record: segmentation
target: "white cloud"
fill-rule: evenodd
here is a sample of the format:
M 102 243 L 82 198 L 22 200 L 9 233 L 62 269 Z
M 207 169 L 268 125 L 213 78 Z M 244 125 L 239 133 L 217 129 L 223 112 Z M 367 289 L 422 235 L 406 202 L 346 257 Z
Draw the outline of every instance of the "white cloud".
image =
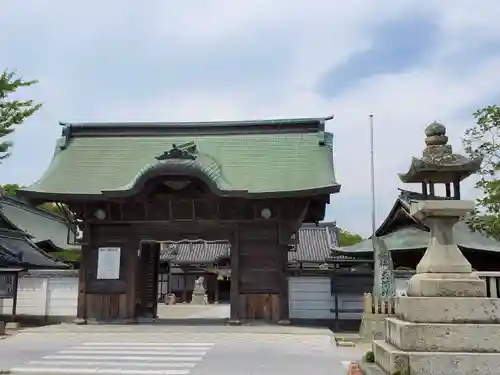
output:
M 343 184 L 342 193 L 332 199 L 329 216 L 354 231 L 369 233 L 369 152 L 368 113 L 375 113 L 378 208 L 379 221 L 387 213 L 400 185 L 396 173 L 405 171 L 412 156 L 419 156 L 423 147 L 423 127 L 436 119 L 449 126 L 451 140 L 457 150 L 464 128 L 470 125 L 469 109 L 489 104 L 500 94 L 500 54 L 476 58 L 478 64 L 457 76 L 447 56 L 474 42 L 500 36 L 498 21 L 500 5 L 491 0 L 483 1 L 480 8 L 468 1 L 443 2 L 438 0 L 425 2 L 395 0 L 334 2 L 323 0 L 311 0 L 307 2 L 203 0 L 197 2 L 149 1 L 147 6 L 134 1 L 119 1 L 72 3 L 61 1 L 32 1 L 10 2 L 0 15 L 0 44 L 7 43 L 6 67 L 16 67 L 29 77 L 39 78 L 42 83 L 32 92 L 46 104 L 43 110 L 19 129 L 15 137 L 16 145 L 13 157 L 2 166 L 7 169 L 0 181 L 28 183 L 37 178 L 50 160 L 55 139 L 60 133 L 57 120 L 198 120 L 335 115 L 336 119 L 327 125 L 336 135 L 336 165 L 339 182 Z M 358 51 L 369 49 L 373 42 L 375 28 L 389 21 L 423 13 L 435 18 L 440 27 L 439 50 L 429 52 L 425 64 L 400 73 L 375 76 L 355 83 L 346 91 L 333 98 L 324 98 L 316 89 L 323 76 Z M 221 61 L 244 51 L 270 54 L 259 58 L 266 63 L 281 59 L 277 70 L 249 82 L 231 85 L 222 80 L 208 84 L 171 85 L 137 96 L 134 91 L 113 93 L 108 86 L 105 94 L 99 84 L 89 87 L 82 79 L 77 67 L 93 63 L 96 78 L 111 73 L 91 58 L 100 50 L 113 48 L 115 68 L 108 64 L 106 69 L 124 69 L 124 79 L 131 74 L 143 74 L 146 80 L 172 72 L 166 56 L 185 56 L 192 65 L 203 66 L 204 58 L 219 54 Z M 147 54 L 137 67 L 125 65 L 135 54 L 136 48 Z M 242 76 L 251 74 L 252 66 L 232 67 Z M 348 204 L 353 201 L 362 212 L 353 213 Z M 162 66 L 152 64 L 155 56 L 167 62 Z M 27 149 L 37 153 L 36 158 L 26 156 Z M 470 183 L 466 190 L 472 195 Z

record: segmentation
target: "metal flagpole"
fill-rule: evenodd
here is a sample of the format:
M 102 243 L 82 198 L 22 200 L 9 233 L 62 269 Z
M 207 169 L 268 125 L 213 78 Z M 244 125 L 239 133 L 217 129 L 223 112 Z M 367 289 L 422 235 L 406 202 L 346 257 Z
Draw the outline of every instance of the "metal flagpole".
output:
M 374 132 L 373 115 L 370 115 L 370 137 L 371 171 L 371 188 L 372 210 L 371 214 L 372 224 L 372 237 L 373 239 L 375 234 L 376 228 L 376 216 L 375 193 L 375 178 L 374 155 Z
M 374 268 L 374 295 L 379 297 L 380 293 L 380 287 L 379 283 L 380 277 L 380 269 L 379 260 L 378 247 L 375 242 L 376 222 L 376 214 L 375 191 L 375 174 L 374 151 L 374 129 L 373 114 L 369 114 L 370 130 L 370 144 L 371 178 L 371 206 L 372 236 L 371 234 L 373 252 Z

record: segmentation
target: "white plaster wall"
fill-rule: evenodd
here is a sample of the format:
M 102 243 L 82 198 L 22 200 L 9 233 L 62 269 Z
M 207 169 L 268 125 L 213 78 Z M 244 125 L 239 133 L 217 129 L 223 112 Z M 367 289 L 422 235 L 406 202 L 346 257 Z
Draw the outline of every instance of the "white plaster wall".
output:
M 76 316 L 77 309 L 78 289 L 78 274 L 74 271 L 52 271 L 36 270 L 20 276 L 18 286 L 17 315 L 44 316 Z M 0 314 L 9 316 L 12 312 L 13 299 L 0 300 Z

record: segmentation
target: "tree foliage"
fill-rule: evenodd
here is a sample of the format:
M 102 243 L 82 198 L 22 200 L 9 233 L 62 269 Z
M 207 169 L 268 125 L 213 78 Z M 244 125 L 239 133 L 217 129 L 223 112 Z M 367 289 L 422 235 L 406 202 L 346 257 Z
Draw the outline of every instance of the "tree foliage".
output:
M 496 105 L 492 105 L 477 111 L 473 114 L 476 124 L 472 127 L 466 130 L 463 142 L 464 147 L 468 157 L 472 158 L 483 157 L 480 171 L 478 173 L 479 179 L 475 186 L 482 190 L 482 196 L 477 199 L 477 205 L 468 222 L 470 229 L 474 231 L 478 231 L 500 240 L 500 182 L 498 179 L 498 173 L 500 170 L 500 107 Z
M 341 247 L 345 247 L 353 245 L 362 241 L 364 239 L 358 234 L 349 232 L 349 231 L 339 228 L 339 244 Z
M 15 126 L 21 124 L 29 117 L 41 108 L 41 104 L 37 104 L 32 100 L 23 100 L 11 99 L 10 96 L 16 92 L 19 88 L 31 86 L 37 83 L 37 80 L 25 81 L 20 77 L 16 77 L 14 72 L 5 71 L 0 74 L 0 140 L 15 131 Z M 6 158 L 11 155 L 9 151 L 13 143 L 2 139 L 0 142 L 0 160 Z
M 23 188 L 20 185 L 16 184 L 3 184 L 5 185 L 0 185 L 0 186 L 2 189 L 4 194 L 11 197 L 15 197 L 17 192 L 20 188 Z

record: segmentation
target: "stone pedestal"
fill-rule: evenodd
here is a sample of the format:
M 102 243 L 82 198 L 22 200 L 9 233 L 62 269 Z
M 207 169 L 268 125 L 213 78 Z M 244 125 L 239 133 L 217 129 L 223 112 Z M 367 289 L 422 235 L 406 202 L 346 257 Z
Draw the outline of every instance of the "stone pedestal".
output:
M 385 319 L 385 340 L 373 340 L 373 350 L 376 364 L 385 374 L 418 375 L 486 375 L 500 374 L 500 299 L 486 298 L 486 283 L 473 273 L 471 266 L 460 250 L 453 242 L 452 229 L 457 220 L 473 208 L 473 201 L 424 201 L 412 204 L 411 210 L 412 214 L 424 220 L 431 230 L 431 242 L 417 269 L 417 274 L 410 279 L 407 297 L 398 297 L 395 308 L 395 317 Z
M 208 303 L 206 292 L 204 285 L 204 279 L 203 277 L 199 277 L 196 281 L 194 287 L 192 295 L 191 304 L 198 305 L 207 305 Z
M 206 305 L 208 304 L 207 295 L 204 293 L 197 293 L 193 292 L 192 297 L 191 304 L 198 305 Z

